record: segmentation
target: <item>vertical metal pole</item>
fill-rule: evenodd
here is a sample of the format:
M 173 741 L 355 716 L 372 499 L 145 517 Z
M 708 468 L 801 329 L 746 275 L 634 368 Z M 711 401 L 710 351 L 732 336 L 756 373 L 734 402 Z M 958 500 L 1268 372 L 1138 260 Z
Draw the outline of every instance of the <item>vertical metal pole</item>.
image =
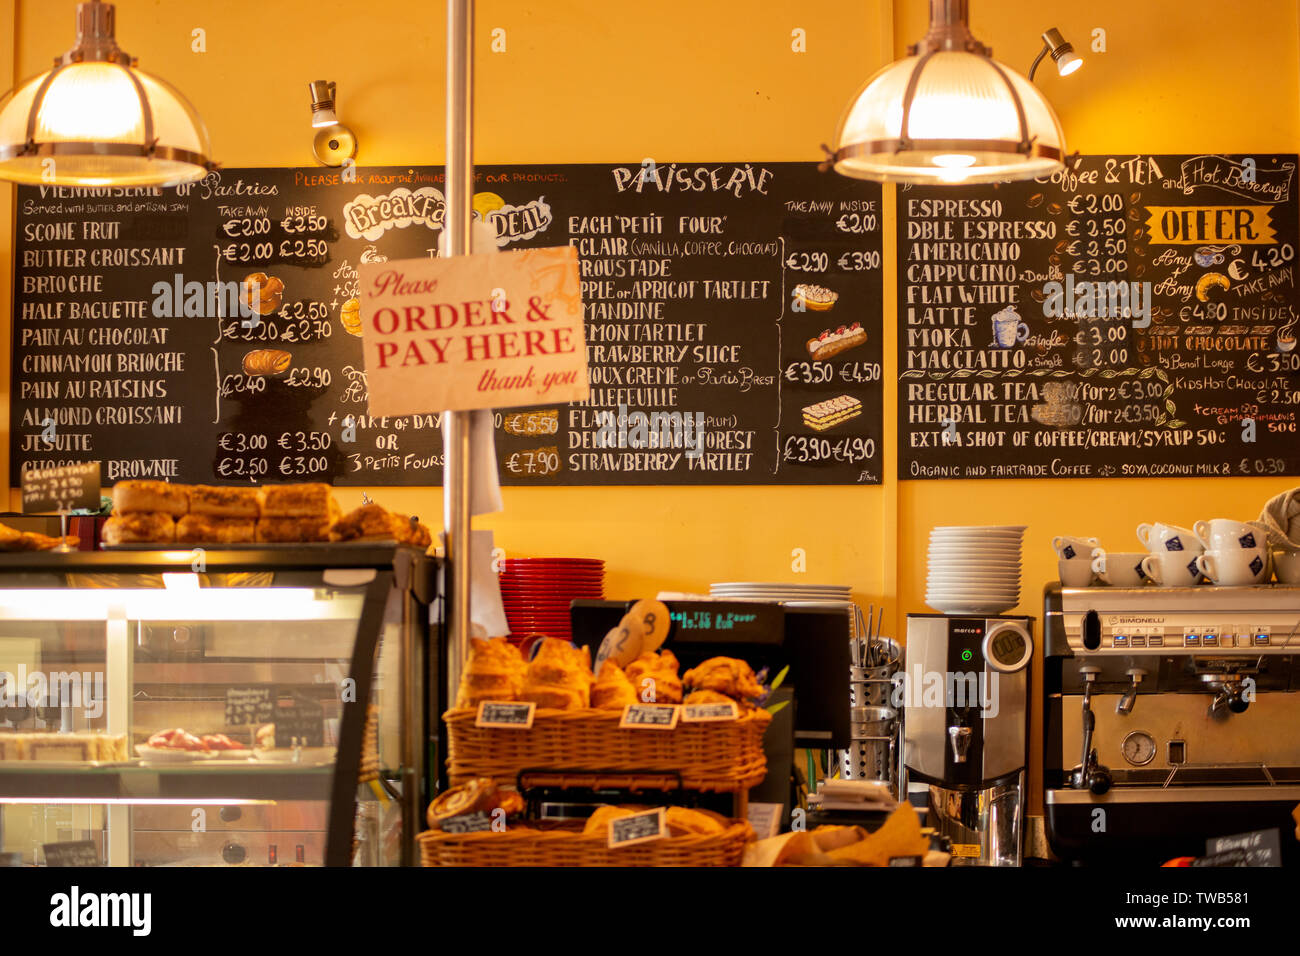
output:
M 473 158 L 473 64 L 474 0 L 447 0 L 446 207 L 444 226 L 449 238 L 449 254 L 455 256 L 471 253 L 472 198 L 474 179 Z M 447 706 L 453 707 L 468 646 L 470 619 L 470 412 L 449 412 L 444 469 L 444 523 L 451 587 L 448 626 Z

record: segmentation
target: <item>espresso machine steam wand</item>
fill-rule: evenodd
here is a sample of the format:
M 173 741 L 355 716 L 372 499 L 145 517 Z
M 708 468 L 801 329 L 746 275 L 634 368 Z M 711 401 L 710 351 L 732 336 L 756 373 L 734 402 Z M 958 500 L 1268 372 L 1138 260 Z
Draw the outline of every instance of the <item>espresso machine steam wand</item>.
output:
M 1090 706 L 1093 683 L 1101 669 L 1098 667 L 1086 666 L 1079 669 L 1085 680 L 1082 702 L 1082 752 L 1080 766 L 1071 774 L 1071 786 L 1077 789 L 1087 789 L 1096 795 L 1103 795 L 1109 790 L 1113 781 L 1109 769 L 1099 763 L 1096 750 L 1092 746 L 1092 742 L 1095 725 L 1095 715 Z

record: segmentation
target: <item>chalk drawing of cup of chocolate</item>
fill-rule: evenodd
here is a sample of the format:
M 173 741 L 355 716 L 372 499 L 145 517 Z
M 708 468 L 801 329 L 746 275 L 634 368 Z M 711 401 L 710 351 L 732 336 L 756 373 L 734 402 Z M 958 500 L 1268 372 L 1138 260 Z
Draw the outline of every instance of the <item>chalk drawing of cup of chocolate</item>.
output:
M 1297 343 L 1294 324 L 1290 324 L 1280 330 L 1277 335 L 1276 343 L 1278 351 L 1282 353 L 1289 353 L 1295 350 Z
M 1023 343 L 1029 337 L 1029 328 L 1021 319 L 1014 306 L 1008 306 L 991 317 L 993 337 L 993 345 L 999 348 L 1011 348 L 1019 342 Z

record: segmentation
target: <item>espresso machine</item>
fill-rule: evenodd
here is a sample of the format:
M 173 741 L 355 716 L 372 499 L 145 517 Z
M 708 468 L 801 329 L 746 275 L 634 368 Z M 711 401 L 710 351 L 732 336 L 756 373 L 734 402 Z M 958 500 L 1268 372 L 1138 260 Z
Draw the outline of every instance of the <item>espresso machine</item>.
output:
M 904 759 L 909 785 L 928 785 L 926 824 L 951 841 L 952 865 L 1019 866 L 1022 856 L 1030 665 L 1033 655 L 1033 618 L 909 614 L 903 679 L 904 723 Z
M 1059 858 L 1084 863 L 1156 865 L 1176 857 L 1204 857 L 1210 839 L 1277 829 L 1281 861 L 1300 862 L 1292 813 L 1300 798 L 1300 586 L 1148 588 L 1064 588 L 1055 583 L 1045 588 L 1044 751 L 1044 811 L 1049 845 Z

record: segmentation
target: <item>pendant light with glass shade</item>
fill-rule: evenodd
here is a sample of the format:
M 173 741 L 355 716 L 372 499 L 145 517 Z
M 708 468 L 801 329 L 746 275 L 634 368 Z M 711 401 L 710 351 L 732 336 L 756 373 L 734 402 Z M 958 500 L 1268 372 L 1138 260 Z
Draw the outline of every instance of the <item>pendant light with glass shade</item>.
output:
M 930 0 L 930 31 L 901 58 L 875 74 L 857 93 L 841 119 L 834 146 L 824 164 L 847 176 L 878 181 L 920 184 L 986 183 L 1037 178 L 1062 169 L 1065 146 L 1061 126 L 1049 103 L 1026 78 L 991 58 L 991 51 L 974 38 L 968 27 L 969 0 Z
M 52 70 L 19 84 L 0 101 L 0 178 L 20 183 L 91 187 L 120 186 L 163 186 L 198 180 L 214 169 L 206 127 L 189 102 L 168 83 L 135 67 L 135 60 L 116 46 L 114 5 L 97 0 L 77 4 L 77 45 L 56 60 Z

